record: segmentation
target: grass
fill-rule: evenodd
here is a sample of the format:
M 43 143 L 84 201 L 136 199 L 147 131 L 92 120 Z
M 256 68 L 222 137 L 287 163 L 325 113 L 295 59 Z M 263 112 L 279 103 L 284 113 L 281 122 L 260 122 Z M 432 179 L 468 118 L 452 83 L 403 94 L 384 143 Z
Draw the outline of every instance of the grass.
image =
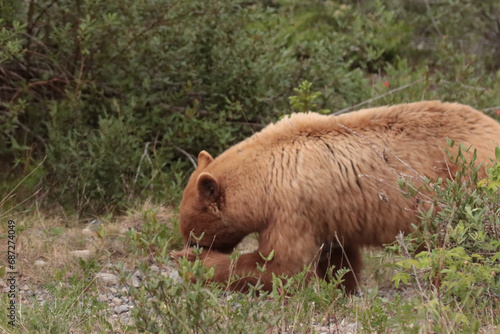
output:
M 161 224 L 168 223 L 173 214 L 172 210 L 158 206 L 154 206 L 148 201 L 141 207 L 131 211 L 122 216 L 111 217 L 107 219 L 101 218 L 104 227 L 96 233 L 90 234 L 84 230 L 91 219 L 82 219 L 63 217 L 59 214 L 52 214 L 36 209 L 32 211 L 21 212 L 8 217 L 16 222 L 16 268 L 18 272 L 16 284 L 17 290 L 26 287 L 37 295 L 30 296 L 17 292 L 18 312 L 18 326 L 14 329 L 8 325 L 6 316 L 0 318 L 0 331 L 16 333 L 73 333 L 106 332 L 112 330 L 125 332 L 126 325 L 112 322 L 111 313 L 107 308 L 107 303 L 103 303 L 98 300 L 99 291 L 103 291 L 107 288 L 95 278 L 97 273 L 112 271 L 108 268 L 114 263 L 130 268 L 135 268 L 139 262 L 148 260 L 149 255 L 131 252 L 130 240 L 125 234 L 132 229 L 141 229 L 145 218 L 153 213 Z M 7 255 L 7 224 L 1 224 L 0 229 L 0 252 Z M 82 259 L 71 252 L 89 249 L 91 257 Z M 4 292 L 0 301 L 0 307 L 5 310 L 9 302 Z M 8 266 L 6 255 L 0 261 L 0 266 Z M 3 276 L 1 283 L 5 287 L 7 277 Z M 38 301 L 39 296 L 43 296 L 43 304 Z
M 183 247 L 175 210 L 148 202 L 119 216 L 100 217 L 102 227 L 91 233 L 83 230 L 94 217 L 87 219 L 66 217 L 58 213 L 47 213 L 38 209 L 18 213 L 11 218 L 16 222 L 16 252 L 17 288 L 26 292 L 17 294 L 17 328 L 11 328 L 5 315 L 0 318 L 0 330 L 15 333 L 132 333 L 136 332 L 167 333 L 488 333 L 500 333 L 500 241 L 498 237 L 500 220 L 500 200 L 497 185 L 500 163 L 490 170 L 488 181 L 475 188 L 470 182 L 475 178 L 463 173 L 446 185 L 434 184 L 437 197 L 443 208 L 441 214 L 423 213 L 427 228 L 422 233 L 403 239 L 385 249 L 367 249 L 360 293 L 348 297 L 332 285 L 318 279 L 304 284 L 305 273 L 299 273 L 284 283 L 276 279 L 273 291 L 268 293 L 252 290 L 246 294 L 227 293 L 227 286 L 204 283 L 213 273 L 199 262 L 181 261 L 180 266 L 175 266 L 169 256 L 170 250 Z M 114 317 L 108 303 L 99 301 L 99 294 L 110 289 L 95 277 L 102 272 L 114 273 L 135 303 L 129 324 Z M 3 223 L 0 227 L 0 251 L 6 255 L 8 227 Z M 240 253 L 256 248 L 256 236 L 250 235 L 239 247 Z M 137 288 L 130 284 L 131 274 L 138 269 L 145 275 Z M 413 246 L 425 243 L 429 251 L 410 257 Z M 81 260 L 71 252 L 89 249 L 90 257 Z M 0 309 L 6 310 L 10 303 L 6 292 L 0 298 Z M 191 274 L 200 279 L 195 283 L 187 279 Z M 3 256 L 0 265 L 7 266 L 7 259 Z M 5 287 L 7 278 L 4 274 L 1 284 Z M 151 269 L 153 264 L 160 268 L 160 272 Z M 471 174 L 478 171 L 471 167 Z M 6 214 L 0 214 L 6 220 Z

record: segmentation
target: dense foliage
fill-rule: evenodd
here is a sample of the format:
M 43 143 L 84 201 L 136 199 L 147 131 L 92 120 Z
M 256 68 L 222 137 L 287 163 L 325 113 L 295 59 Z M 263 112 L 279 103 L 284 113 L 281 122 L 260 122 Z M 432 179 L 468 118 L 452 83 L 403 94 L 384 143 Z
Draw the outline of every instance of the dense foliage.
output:
M 500 4 L 496 1 L 385 1 L 197 0 L 187 1 L 165 0 L 132 1 L 60 0 L 25 1 L 7 0 L 2 3 L 0 13 L 0 154 L 3 170 L 0 183 L 5 195 L 15 188 L 16 196 L 2 199 L 2 204 L 16 205 L 31 197 L 46 205 L 60 203 L 67 209 L 96 212 L 108 208 L 123 207 L 152 194 L 158 200 L 176 202 L 192 165 L 189 158 L 205 148 L 215 155 L 268 123 L 291 111 L 288 98 L 304 79 L 313 83 L 313 90 L 322 92 L 315 107 L 336 112 L 365 106 L 434 99 L 468 103 L 495 116 L 500 102 Z

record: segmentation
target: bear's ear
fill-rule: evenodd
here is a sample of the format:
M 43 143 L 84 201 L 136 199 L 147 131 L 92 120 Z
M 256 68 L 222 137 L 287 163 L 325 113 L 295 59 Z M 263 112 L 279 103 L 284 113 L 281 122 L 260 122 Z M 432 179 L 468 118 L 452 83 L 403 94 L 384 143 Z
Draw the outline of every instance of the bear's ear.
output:
M 217 181 L 213 175 L 207 172 L 202 172 L 199 176 L 197 180 L 197 187 L 200 197 L 207 201 L 214 202 L 218 200 L 220 192 L 219 185 Z
M 203 151 L 200 152 L 198 156 L 198 169 L 202 169 L 209 165 L 214 159 L 212 157 L 209 153 L 203 150 Z

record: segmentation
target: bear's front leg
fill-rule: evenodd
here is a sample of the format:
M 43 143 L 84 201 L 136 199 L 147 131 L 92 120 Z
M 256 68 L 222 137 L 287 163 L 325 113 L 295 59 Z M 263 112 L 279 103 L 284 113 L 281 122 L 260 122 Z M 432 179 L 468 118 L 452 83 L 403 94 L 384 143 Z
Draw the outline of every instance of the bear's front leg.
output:
M 214 268 L 214 276 L 211 280 L 215 282 L 224 283 L 229 283 L 228 288 L 233 291 L 239 291 L 244 292 L 248 291 L 249 285 L 256 286 L 262 286 L 262 290 L 270 291 L 272 288 L 272 273 L 278 276 L 282 273 L 279 269 L 280 265 L 272 259 L 268 262 L 262 257 L 258 251 L 252 253 L 244 254 L 235 260 L 231 260 L 229 256 L 216 251 L 203 249 L 199 257 L 206 268 Z M 192 262 L 196 260 L 197 256 L 193 251 L 193 247 L 182 251 L 172 251 L 171 256 L 178 262 L 179 258 L 185 257 Z

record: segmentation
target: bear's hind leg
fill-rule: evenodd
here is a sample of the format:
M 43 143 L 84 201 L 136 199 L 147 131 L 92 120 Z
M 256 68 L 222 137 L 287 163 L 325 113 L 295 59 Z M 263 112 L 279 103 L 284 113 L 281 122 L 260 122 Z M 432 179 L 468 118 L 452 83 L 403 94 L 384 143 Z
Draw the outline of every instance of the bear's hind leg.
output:
M 326 253 L 324 252 L 319 261 L 317 267 L 317 275 L 321 278 L 328 279 L 328 270 L 332 267 L 334 267 L 333 271 L 333 275 L 335 275 L 337 271 L 342 268 L 346 268 L 351 270 L 342 276 L 344 281 L 342 284 L 345 288 L 345 291 L 349 293 L 354 293 L 356 290 L 359 282 L 361 269 L 362 269 L 362 255 L 359 247 L 347 246 L 342 247 L 337 245 L 335 246 L 330 246 Z

